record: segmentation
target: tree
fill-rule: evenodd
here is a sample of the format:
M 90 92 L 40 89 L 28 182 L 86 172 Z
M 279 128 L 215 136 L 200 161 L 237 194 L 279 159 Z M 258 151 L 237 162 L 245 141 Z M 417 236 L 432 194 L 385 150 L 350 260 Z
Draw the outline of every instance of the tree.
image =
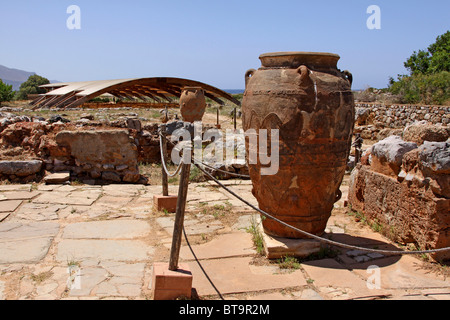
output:
M 12 85 L 9 85 L 5 84 L 0 78 L 0 106 L 2 102 L 4 102 L 12 100 L 14 96 L 14 93 L 12 89 Z
M 432 44 L 428 47 L 427 51 L 422 50 L 416 51 L 412 54 L 404 64 L 405 68 L 409 70 L 411 75 L 418 74 L 431 74 L 443 71 L 447 71 L 450 72 L 450 31 L 447 31 L 446 33 L 437 37 L 436 42 Z
M 21 84 L 20 88 L 16 95 L 16 99 L 19 100 L 28 100 L 27 96 L 30 94 L 41 94 L 46 92 L 46 90 L 42 88 L 39 87 L 39 86 L 47 84 L 51 83 L 50 82 L 49 80 L 45 78 L 38 75 L 31 75 L 25 82 Z
M 437 37 L 435 42 L 429 46 L 427 50 L 414 51 L 404 64 L 405 68 L 409 70 L 410 75 L 398 75 L 397 82 L 391 77 L 389 80 L 389 91 L 394 94 L 399 95 L 403 103 L 447 104 L 450 100 L 450 30 L 445 33 Z

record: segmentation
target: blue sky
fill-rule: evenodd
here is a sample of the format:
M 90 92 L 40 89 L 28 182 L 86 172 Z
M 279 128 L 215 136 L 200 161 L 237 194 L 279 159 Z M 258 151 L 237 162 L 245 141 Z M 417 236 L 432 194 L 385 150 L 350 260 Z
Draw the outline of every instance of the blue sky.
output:
M 239 89 L 244 87 L 244 74 L 247 69 L 260 67 L 259 55 L 266 52 L 287 51 L 313 51 L 338 53 L 341 57 L 337 67 L 350 70 L 354 77 L 354 89 L 361 89 L 367 86 L 386 87 L 390 76 L 407 73 L 402 64 L 415 50 L 425 49 L 440 35 L 450 29 L 450 0 L 415 1 L 351 0 L 334 1 L 268 0 L 193 0 L 189 1 L 171 0 L 86 1 L 82 0 L 21 0 L 9 1 L 1 0 L 0 11 L 0 65 L 35 72 L 50 79 L 65 81 L 77 81 L 161 76 L 180 77 L 204 82 L 223 89 Z M 81 30 L 69 30 L 65 24 L 70 15 L 66 11 L 69 5 L 78 5 L 81 10 Z M 381 30 L 369 30 L 365 24 L 370 15 L 366 11 L 370 5 L 378 5 L 381 10 Z

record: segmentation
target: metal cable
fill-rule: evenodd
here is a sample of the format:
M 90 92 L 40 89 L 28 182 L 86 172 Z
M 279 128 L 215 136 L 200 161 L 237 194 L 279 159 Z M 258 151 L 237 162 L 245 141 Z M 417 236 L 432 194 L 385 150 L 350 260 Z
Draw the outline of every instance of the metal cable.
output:
M 204 166 L 214 170 L 217 171 L 234 176 L 244 178 L 250 178 L 250 176 L 236 173 L 230 172 L 216 168 L 201 161 L 195 158 L 193 160 L 203 165 Z M 160 136 L 160 141 L 162 137 L 174 145 L 172 141 L 171 141 L 161 134 L 159 134 Z
M 183 162 L 181 160 L 176 170 L 173 174 L 169 173 L 168 169 L 167 169 L 165 161 L 166 161 L 165 158 L 162 145 L 163 144 L 162 139 L 163 136 L 160 133 L 160 147 L 161 161 L 164 169 L 166 173 L 169 177 L 173 177 L 179 173 L 181 169 L 182 165 Z
M 194 258 L 202 271 L 207 279 L 210 283 L 221 299 L 221 300 L 225 300 L 221 293 L 220 292 L 214 284 L 209 276 L 201 264 L 189 242 L 185 229 L 184 224 L 183 226 L 183 233 L 187 244 Z
M 212 166 L 202 162 L 195 158 L 194 157 L 194 161 L 201 164 L 206 167 L 208 167 L 216 171 L 217 171 L 234 176 L 244 178 L 250 178 L 250 176 L 249 175 L 245 175 L 236 173 L 230 172 L 216 168 Z
M 204 170 L 197 164 L 194 162 L 193 164 L 200 170 L 207 175 L 213 180 L 221 187 L 238 199 L 243 202 L 249 206 L 253 209 L 259 212 L 264 216 L 273 220 L 304 235 L 322 242 L 332 245 L 349 249 L 362 251 L 374 253 L 378 253 L 389 256 L 392 255 L 420 254 L 424 254 L 442 252 L 449 251 L 450 247 L 430 250 L 408 251 L 399 251 L 383 250 L 366 248 L 340 243 L 332 240 L 326 239 L 316 235 L 307 232 L 292 226 L 276 218 L 264 211 L 256 207 L 244 199 L 228 188 L 210 174 Z

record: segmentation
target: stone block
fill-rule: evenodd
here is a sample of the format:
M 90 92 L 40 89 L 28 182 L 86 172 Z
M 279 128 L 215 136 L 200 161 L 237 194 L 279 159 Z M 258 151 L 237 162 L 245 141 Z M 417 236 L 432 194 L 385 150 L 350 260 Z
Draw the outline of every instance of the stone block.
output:
M 160 263 L 156 262 L 153 266 L 152 283 L 153 300 L 174 300 L 180 297 L 190 298 L 191 294 L 193 278 L 192 274 L 187 264 L 180 264 L 178 269 L 174 271 L 169 270 L 169 263 Z
M 321 248 L 321 244 L 319 241 L 312 239 L 294 239 L 278 237 L 274 237 L 267 234 L 264 231 L 260 223 L 260 232 L 262 236 L 265 254 L 268 259 L 279 259 L 287 256 L 294 257 L 304 258 L 314 253 L 318 253 Z
M 178 196 L 174 195 L 165 196 L 161 195 L 154 195 L 153 200 L 154 205 L 154 209 L 160 211 L 166 210 L 168 212 L 172 213 L 176 212 L 176 209 Z
M 58 172 L 60 173 L 56 173 L 50 174 L 45 177 L 44 178 L 45 183 L 48 184 L 61 184 L 66 182 L 70 180 L 70 172 Z
M 39 172 L 41 170 L 43 162 L 40 160 L 31 160 L 27 161 L 0 161 L 0 174 L 9 175 L 14 175 L 22 177 L 25 176 L 32 175 Z

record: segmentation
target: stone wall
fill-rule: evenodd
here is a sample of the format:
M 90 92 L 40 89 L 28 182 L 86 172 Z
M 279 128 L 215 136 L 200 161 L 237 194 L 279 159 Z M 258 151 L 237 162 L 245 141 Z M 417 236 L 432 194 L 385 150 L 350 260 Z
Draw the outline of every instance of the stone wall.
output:
M 368 124 L 381 125 L 385 127 L 396 128 L 404 127 L 418 121 L 424 120 L 432 124 L 441 124 L 446 125 L 450 123 L 450 106 L 415 105 L 385 105 L 373 103 L 356 103 L 357 115 L 356 122 L 360 125 Z
M 426 141 L 419 145 L 413 142 L 407 142 L 396 136 L 391 136 L 377 143 L 362 156 L 361 163 L 356 166 L 351 175 L 348 200 L 352 210 L 363 213 L 369 221 L 380 224 L 385 235 L 396 241 L 403 243 L 415 243 L 422 249 L 434 249 L 450 246 L 450 141 L 440 142 L 432 142 Z M 450 252 L 431 255 L 436 260 L 450 260 Z
M 59 164 L 53 163 L 52 169 L 56 171 L 63 171 L 69 169 L 78 176 L 85 176 L 89 178 L 115 182 L 122 182 L 137 183 L 140 179 L 137 157 L 137 148 L 133 141 L 130 137 L 127 130 L 97 130 L 95 131 L 63 131 L 57 134 L 55 139 L 56 143 L 60 148 L 66 150 L 65 154 L 60 154 L 55 160 L 59 161 Z
M 433 106 L 411 105 L 386 105 L 371 103 L 356 103 L 355 122 L 355 133 L 359 133 L 363 139 L 381 140 L 392 134 L 401 134 L 401 130 L 408 126 L 418 123 L 418 122 L 450 128 L 450 106 Z

